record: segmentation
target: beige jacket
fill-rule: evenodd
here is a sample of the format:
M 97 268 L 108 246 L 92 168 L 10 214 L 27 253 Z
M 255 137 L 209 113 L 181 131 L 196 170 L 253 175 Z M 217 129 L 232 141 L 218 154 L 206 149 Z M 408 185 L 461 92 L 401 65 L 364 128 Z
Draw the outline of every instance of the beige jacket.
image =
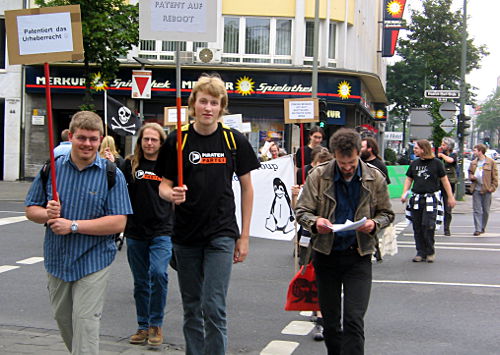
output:
M 485 156 L 486 161 L 483 167 L 482 186 L 480 193 L 483 194 L 486 192 L 493 192 L 497 189 L 498 185 L 498 171 L 496 166 L 496 162 L 492 159 Z M 469 167 L 469 178 L 474 175 L 478 163 L 478 159 L 476 157 L 471 163 Z M 473 181 L 471 188 L 474 192 L 477 183 Z
M 320 217 L 326 218 L 335 224 L 335 210 L 336 206 L 334 177 L 335 160 L 322 164 L 313 169 L 308 176 L 296 208 L 297 221 L 305 228 L 311 232 L 311 239 L 313 250 L 329 255 L 332 249 L 335 236 L 333 232 L 326 234 L 318 234 L 315 226 L 316 220 Z M 378 243 L 377 232 L 386 227 L 395 219 L 388 193 L 388 189 L 383 175 L 377 168 L 370 166 L 359 160 L 361 167 L 361 189 L 359 205 L 355 213 L 355 221 L 365 217 L 375 221 L 376 229 L 370 234 L 356 232 L 358 251 L 361 256 L 368 255 L 375 252 L 375 247 Z

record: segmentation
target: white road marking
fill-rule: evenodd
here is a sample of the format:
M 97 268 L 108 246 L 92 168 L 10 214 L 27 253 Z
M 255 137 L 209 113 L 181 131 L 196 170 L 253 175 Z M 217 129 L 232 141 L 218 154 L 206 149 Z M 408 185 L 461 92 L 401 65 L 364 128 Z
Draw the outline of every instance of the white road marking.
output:
M 299 314 L 302 316 L 306 317 L 310 317 L 314 314 L 313 313 L 312 311 L 301 311 Z
M 306 335 L 310 333 L 314 327 L 316 325 L 312 322 L 308 321 L 292 321 L 283 329 L 281 333 L 283 334 L 294 335 Z
M 0 267 L 0 273 L 6 272 L 12 270 L 19 268 L 19 266 L 3 265 L 1 266 Z
M 496 246 L 500 247 L 500 243 L 470 243 L 452 242 L 435 242 L 435 245 L 454 245 L 473 246 Z M 398 245 L 401 244 L 415 245 L 415 243 L 410 241 L 398 241 Z
M 380 283 L 399 284 L 403 284 L 426 285 L 432 285 L 447 286 L 470 287 L 475 287 L 496 288 L 500 288 L 500 285 L 496 284 L 488 284 L 466 283 L 459 283 L 439 282 L 417 281 L 412 281 L 392 280 L 373 280 L 373 283 Z
M 45 259 L 42 257 L 33 257 L 25 259 L 15 262 L 18 264 L 22 264 L 29 265 L 37 263 L 42 261 Z
M 21 214 L 25 214 L 25 213 L 23 210 L 22 212 L 18 211 L 0 211 L 0 213 L 6 213 Z
M 500 247 L 499 249 L 491 248 L 475 248 L 457 247 L 437 246 L 435 246 L 435 249 L 446 250 L 456 250 L 475 251 L 491 251 L 500 252 Z M 415 244 L 403 245 L 399 245 L 398 243 L 398 247 L 405 248 L 415 248 Z
M 443 237 L 447 239 L 452 238 L 475 238 L 473 239 L 479 240 L 482 238 L 499 238 L 500 236 L 500 232 L 496 233 L 487 233 L 489 232 L 484 233 L 479 236 L 473 236 L 473 232 L 469 232 L 471 233 L 452 233 L 452 236 L 447 236 L 445 237 L 441 234 L 434 235 L 438 238 L 443 238 Z M 413 237 L 413 233 L 405 233 L 400 236 L 409 237 Z
M 272 340 L 260 353 L 260 355 L 287 355 L 292 354 L 299 345 L 299 343 L 297 342 L 284 341 Z
M 0 226 L 19 222 L 25 221 L 28 219 L 24 216 L 20 216 L 16 217 L 12 217 L 0 218 Z

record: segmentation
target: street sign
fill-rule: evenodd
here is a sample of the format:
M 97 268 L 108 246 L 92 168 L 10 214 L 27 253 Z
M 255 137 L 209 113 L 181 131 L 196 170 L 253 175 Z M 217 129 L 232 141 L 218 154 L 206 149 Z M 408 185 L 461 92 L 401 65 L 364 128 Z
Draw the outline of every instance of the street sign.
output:
M 135 99 L 151 99 L 151 94 L 152 70 L 132 70 L 132 84 L 131 97 Z
M 424 95 L 425 98 L 431 98 L 436 99 L 441 98 L 446 99 L 444 98 L 451 99 L 459 99 L 460 97 L 460 91 L 458 90 L 425 90 Z
M 454 117 L 456 114 L 458 109 L 456 105 L 454 103 L 450 102 L 446 102 L 442 103 L 439 109 L 439 113 L 443 118 L 448 119 Z
M 447 118 L 440 124 L 440 128 L 447 133 L 450 133 L 455 127 L 453 121 L 448 118 Z
M 394 132 L 386 131 L 384 134 L 384 139 L 388 141 L 402 141 L 403 137 L 403 132 Z

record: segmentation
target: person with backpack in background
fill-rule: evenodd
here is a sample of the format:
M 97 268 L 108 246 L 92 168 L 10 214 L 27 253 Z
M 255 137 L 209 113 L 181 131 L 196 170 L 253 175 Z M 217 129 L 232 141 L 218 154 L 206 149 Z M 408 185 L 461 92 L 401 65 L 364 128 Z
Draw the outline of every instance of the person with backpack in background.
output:
M 134 295 L 138 327 L 137 332 L 130 337 L 129 342 L 133 344 L 142 344 L 146 342 L 152 346 L 160 346 L 163 342 L 162 327 L 167 296 L 168 286 L 168 275 L 167 270 L 172 254 L 172 246 L 171 237 L 173 230 L 173 212 L 171 203 L 160 198 L 159 193 L 160 177 L 155 174 L 154 170 L 159 151 L 166 138 L 163 128 L 158 123 L 147 123 L 140 128 L 134 154 L 125 159 L 125 175 L 128 185 L 129 194 L 134 212 L 128 219 L 124 234 L 126 238 L 128 262 L 134 279 Z
M 176 130 L 171 133 L 160 151 L 156 167 L 157 175 L 162 177 L 159 194 L 162 198 L 175 204 L 175 217 L 173 247 L 184 311 L 184 321 L 183 328 L 187 355 L 207 354 L 216 355 L 226 354 L 227 341 L 226 299 L 232 264 L 245 261 L 249 248 L 249 233 L 253 200 L 253 190 L 250 172 L 261 167 L 248 140 L 239 132 L 218 122 L 226 111 L 228 100 L 225 84 L 219 77 L 204 75 L 199 78 L 188 99 L 188 112 L 195 122 L 182 128 L 182 146 L 184 185 L 178 186 Z M 233 173 L 237 175 L 241 189 L 241 234 L 236 221 L 234 197 L 232 187 Z
M 27 218 L 35 223 L 46 224 L 44 247 L 44 264 L 47 271 L 49 297 L 60 332 L 67 349 L 73 354 L 99 354 L 99 330 L 110 265 L 114 259 L 117 251 L 114 236 L 125 228 L 127 216 L 132 210 L 123 174 L 115 167 L 113 187 L 109 187 L 108 163 L 97 155 L 103 132 L 102 119 L 95 113 L 87 111 L 79 111 L 71 118 L 69 138 L 72 146 L 70 153 L 61 157 L 55 161 L 56 167 L 57 197 L 52 190 L 51 177 L 48 176 L 46 184 L 42 181 L 42 171 L 37 175 L 30 188 L 25 200 Z

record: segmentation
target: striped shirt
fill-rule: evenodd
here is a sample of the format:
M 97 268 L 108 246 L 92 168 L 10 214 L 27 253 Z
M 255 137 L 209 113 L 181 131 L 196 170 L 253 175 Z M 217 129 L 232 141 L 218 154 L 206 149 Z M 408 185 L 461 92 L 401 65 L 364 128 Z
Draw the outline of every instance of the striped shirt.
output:
M 115 185 L 108 191 L 105 160 L 97 156 L 96 160 L 81 171 L 71 162 L 69 153 L 56 160 L 57 187 L 61 203 L 61 217 L 70 220 L 89 220 L 111 215 L 125 215 L 133 213 L 126 186 L 124 176 L 120 170 L 116 169 Z M 45 267 L 48 273 L 67 282 L 76 281 L 89 274 L 99 271 L 111 264 L 116 254 L 116 246 L 114 242 L 114 235 L 95 236 L 77 233 L 72 233 L 65 235 L 57 235 L 47 226 L 45 234 L 44 251 Z M 39 173 L 31 185 L 25 200 L 25 206 L 45 206 L 48 200 L 52 200 L 52 188 L 50 175 L 47 184 L 45 194 Z

